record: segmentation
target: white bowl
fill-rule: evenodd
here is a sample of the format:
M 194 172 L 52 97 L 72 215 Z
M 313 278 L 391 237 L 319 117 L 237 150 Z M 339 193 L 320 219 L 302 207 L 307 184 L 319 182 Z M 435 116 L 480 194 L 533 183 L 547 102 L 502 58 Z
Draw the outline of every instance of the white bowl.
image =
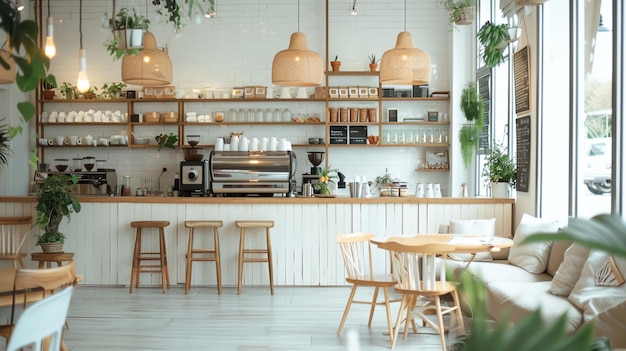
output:
M 141 138 L 135 137 L 134 140 L 135 144 L 140 145 L 144 145 L 148 144 L 150 139 L 148 138 Z

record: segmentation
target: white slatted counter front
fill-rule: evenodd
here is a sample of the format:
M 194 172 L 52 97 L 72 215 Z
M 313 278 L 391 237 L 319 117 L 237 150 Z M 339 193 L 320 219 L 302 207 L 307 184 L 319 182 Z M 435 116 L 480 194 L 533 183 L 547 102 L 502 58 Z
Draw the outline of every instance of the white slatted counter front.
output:
M 237 270 L 238 231 L 234 224 L 235 220 L 270 219 L 276 221 L 272 232 L 275 284 L 279 286 L 329 286 L 345 284 L 344 268 L 335 239 L 335 234 L 365 230 L 380 235 L 410 235 L 418 233 L 437 233 L 439 224 L 448 224 L 449 219 L 496 218 L 496 234 L 511 234 L 513 226 L 514 199 L 452 198 L 435 199 L 397 198 L 352 199 L 348 198 L 322 199 L 284 198 L 169 198 L 115 197 L 81 197 L 82 212 L 73 215 L 70 222 L 63 221 L 60 230 L 66 234 L 65 251 L 75 253 L 78 273 L 84 277 L 82 284 L 97 285 L 129 285 L 134 234 L 128 224 L 135 220 L 167 220 L 172 223 L 166 230 L 170 282 L 183 284 L 185 276 L 185 255 L 187 236 L 184 225 L 184 220 L 213 219 L 223 220 L 224 226 L 220 231 L 223 286 L 236 286 Z M 0 216 L 36 216 L 34 197 L 1 197 L 0 202 Z M 195 263 L 193 272 L 192 285 L 216 285 L 214 263 Z M 250 264 L 245 267 L 244 285 L 269 285 L 266 265 Z M 160 276 L 143 274 L 142 285 L 160 285 Z M 383 252 L 374 251 L 381 270 L 389 264 Z M 196 234 L 196 246 L 212 245 L 211 238 Z M 25 244 L 27 252 L 40 252 L 30 236 Z M 34 263 L 28 260 L 27 264 L 34 267 Z M 256 244 L 263 243 L 260 236 Z

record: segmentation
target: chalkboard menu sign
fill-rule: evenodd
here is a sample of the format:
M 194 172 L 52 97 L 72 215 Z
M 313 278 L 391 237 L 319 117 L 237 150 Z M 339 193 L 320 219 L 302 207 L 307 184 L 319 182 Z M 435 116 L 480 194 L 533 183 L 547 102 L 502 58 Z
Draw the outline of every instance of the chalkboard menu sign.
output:
M 530 116 L 516 118 L 516 150 L 517 176 L 516 187 L 517 191 L 528 192 L 530 172 L 531 142 L 531 120 Z
M 515 110 L 517 114 L 530 111 L 530 82 L 529 78 L 530 74 L 530 68 L 528 47 L 527 46 L 514 53 L 514 71 L 515 93 Z

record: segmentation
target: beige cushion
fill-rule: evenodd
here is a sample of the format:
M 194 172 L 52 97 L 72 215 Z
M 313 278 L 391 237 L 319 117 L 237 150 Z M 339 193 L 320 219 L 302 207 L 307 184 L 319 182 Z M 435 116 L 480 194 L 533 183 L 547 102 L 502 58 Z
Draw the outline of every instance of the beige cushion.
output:
M 550 290 L 551 293 L 562 296 L 569 296 L 580 277 L 581 273 L 589 254 L 590 248 L 577 244 L 572 244 L 565 252 L 563 261 L 554 276 Z M 558 241 L 553 244 L 557 245 Z
M 553 278 L 546 274 L 532 274 L 519 267 L 508 264 L 502 261 L 480 262 L 471 262 L 468 267 L 466 262 L 455 261 L 447 260 L 446 265 L 452 269 L 457 277 L 464 270 L 466 270 L 472 275 L 480 278 L 486 285 L 492 282 L 532 282 L 549 281 Z
M 449 234 L 471 234 L 479 236 L 495 236 L 495 218 L 489 219 L 478 219 L 458 220 L 454 219 L 450 220 L 449 229 Z M 473 260 L 476 261 L 491 261 L 492 259 L 491 255 L 488 251 L 483 253 L 477 253 Z M 449 257 L 454 260 L 463 261 L 469 261 L 473 255 L 470 254 L 450 254 Z
M 552 243 L 549 256 L 548 261 L 546 268 L 546 272 L 552 276 L 556 276 L 555 275 L 557 271 L 564 260 L 564 255 L 566 250 L 571 246 L 572 242 L 570 241 L 563 241 L 559 240 Z
M 514 241 L 509 254 L 509 262 L 512 264 L 522 268 L 531 273 L 536 274 L 543 273 L 546 269 L 552 242 L 541 242 L 522 245 L 521 243 L 529 236 L 536 233 L 553 233 L 557 231 L 559 225 L 559 221 L 539 218 L 524 214 L 516 231 L 514 237 Z
M 510 322 L 515 323 L 530 313 L 537 309 L 541 309 L 541 315 L 543 320 L 549 324 L 553 323 L 560 318 L 563 314 L 567 315 L 566 331 L 570 334 L 582 325 L 583 319 L 581 312 L 564 297 L 556 296 L 549 293 L 549 289 L 551 284 L 548 280 L 544 282 L 521 283 L 513 282 L 494 282 L 486 286 L 486 302 L 487 312 L 493 317 L 497 319 L 503 312 L 509 310 L 511 314 Z
M 606 267 L 609 257 L 606 253 L 592 250 L 584 266 L 579 279 L 568 298 L 573 304 L 584 311 L 584 315 L 585 321 L 588 321 L 601 312 L 619 304 L 626 300 L 626 283 L 619 286 L 603 286 L 595 284 L 597 279 L 601 280 L 601 274 L 611 273 Z M 626 259 L 622 258 L 614 257 L 616 266 L 622 277 L 626 277 Z

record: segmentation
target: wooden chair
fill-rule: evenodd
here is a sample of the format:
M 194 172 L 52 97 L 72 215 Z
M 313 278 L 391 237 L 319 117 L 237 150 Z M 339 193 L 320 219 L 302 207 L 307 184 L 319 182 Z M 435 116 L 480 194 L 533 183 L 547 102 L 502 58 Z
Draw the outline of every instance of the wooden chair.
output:
M 409 323 L 415 324 L 414 319 L 416 315 L 421 320 L 424 326 L 428 326 L 440 334 L 442 350 L 446 351 L 445 332 L 443 316 L 454 312 L 460 333 L 464 335 L 464 327 L 459 300 L 455 283 L 446 281 L 445 263 L 446 255 L 454 250 L 454 246 L 446 244 L 435 244 L 413 245 L 390 241 L 379 245 L 380 248 L 391 251 L 395 279 L 398 281 L 394 289 L 403 295 L 402 301 L 394 329 L 394 335 L 392 343 L 392 349 L 395 345 L 403 313 L 405 314 L 404 337 L 406 340 Z M 442 306 L 441 297 L 448 294 L 452 295 L 452 306 Z M 428 312 L 434 312 L 436 323 L 431 320 L 433 313 Z M 441 258 L 440 262 L 435 263 L 437 258 Z M 436 271 L 438 266 L 440 270 L 438 275 Z
M 50 295 L 54 294 L 57 290 L 71 286 L 76 286 L 78 279 L 75 268 L 75 261 L 60 267 L 45 269 L 18 269 L 16 272 L 13 293 L 7 296 L 0 296 L 0 299 L 12 299 L 11 303 L 4 302 L 3 305 L 12 305 L 10 319 L 8 324 L 0 326 L 0 336 L 5 337 L 8 341 L 12 334 L 15 324 L 16 316 L 16 308 L 21 305 L 22 309 L 26 310 L 29 304 L 36 301 L 40 301 Z M 61 348 L 65 349 L 64 344 Z
M 337 241 L 340 247 L 345 267 L 347 274 L 346 281 L 352 285 L 352 289 L 343 314 L 337 333 L 340 336 L 351 307 L 353 303 L 371 305 L 368 326 L 368 328 L 371 324 L 376 306 L 384 305 L 386 310 L 388 332 L 392 343 L 394 335 L 393 334 L 390 303 L 399 300 L 390 300 L 389 295 L 389 289 L 395 285 L 394 277 L 390 274 L 380 274 L 374 275 L 373 270 L 371 245 L 369 240 L 375 235 L 371 233 L 352 233 L 337 235 Z M 358 287 L 374 287 L 373 297 L 371 301 L 360 301 L 354 299 Z M 380 289 L 383 289 L 384 301 L 378 301 L 378 294 Z
M 32 218 L 29 216 L 24 216 L 20 217 L 0 217 L 0 260 L 7 261 L 12 261 L 14 269 L 17 269 L 19 264 L 19 268 L 25 268 L 24 258 L 27 254 L 22 251 L 22 247 L 26 237 L 30 230 Z
M 26 346 L 33 345 L 32 351 L 58 351 L 61 349 L 63 328 L 66 320 L 73 290 L 71 286 L 58 293 L 34 304 L 27 309 L 20 317 L 15 326 L 7 347 L 7 351 L 16 351 L 21 350 Z

